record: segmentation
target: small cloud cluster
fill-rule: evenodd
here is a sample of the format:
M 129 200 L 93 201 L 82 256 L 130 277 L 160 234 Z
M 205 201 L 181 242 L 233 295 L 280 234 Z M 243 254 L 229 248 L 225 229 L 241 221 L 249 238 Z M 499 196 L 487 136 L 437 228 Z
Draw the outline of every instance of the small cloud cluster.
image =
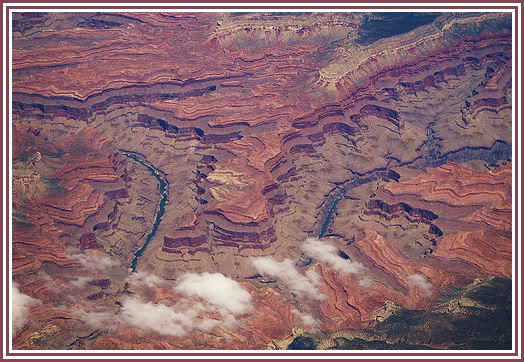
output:
M 409 284 L 413 286 L 421 289 L 424 295 L 428 297 L 432 295 L 432 285 L 423 274 L 413 274 L 408 276 L 408 280 Z
M 368 269 L 363 264 L 346 259 L 341 257 L 338 252 L 338 248 L 328 242 L 320 240 L 316 238 L 307 238 L 302 245 L 302 249 L 305 254 L 318 260 L 326 264 L 341 274 L 355 274 L 359 280 L 359 286 L 366 288 L 372 284 L 372 279 L 364 275 Z
M 327 242 L 321 241 L 316 238 L 307 238 L 302 245 L 302 249 L 305 254 L 318 260 L 328 265 L 339 273 L 348 274 L 361 274 L 367 270 L 361 263 L 348 260 L 343 258 L 338 255 L 338 248 Z
M 80 289 L 84 287 L 88 282 L 93 279 L 90 277 L 77 277 L 64 281 L 59 279 L 55 279 L 48 274 L 40 270 L 37 275 L 41 279 L 45 282 L 46 289 L 52 292 L 57 293 L 62 293 L 71 291 L 71 289 Z M 71 300 L 71 296 L 68 296 L 67 299 Z
M 37 274 L 38 278 L 42 279 L 45 283 L 46 289 L 56 293 L 59 293 L 65 290 L 66 288 L 63 284 L 58 281 L 54 279 L 48 274 L 40 270 Z
M 145 330 L 150 330 L 159 334 L 165 335 L 180 336 L 184 335 L 194 328 L 198 328 L 194 321 L 201 309 L 201 305 L 197 304 L 183 310 L 178 306 L 170 307 L 163 304 L 144 302 L 136 297 L 131 297 L 124 300 L 122 311 L 122 319 L 132 326 Z
M 105 273 L 110 267 L 118 266 L 117 262 L 106 255 L 100 252 L 96 254 L 87 254 L 82 252 L 76 248 L 67 248 L 66 253 L 70 261 L 80 266 L 79 269 L 86 274 L 91 276 L 96 273 Z M 47 289 L 54 292 L 59 293 L 63 292 L 72 288 L 77 289 L 83 288 L 87 283 L 93 279 L 92 277 L 83 276 L 70 279 L 66 282 L 59 281 L 55 280 L 49 275 L 44 272 L 39 272 L 39 277 L 45 280 Z
M 139 271 L 133 273 L 128 277 L 126 278 L 126 282 L 135 285 L 143 285 L 151 288 L 160 287 L 166 282 L 154 274 Z
M 201 274 L 188 273 L 182 276 L 175 290 L 182 295 L 190 297 L 196 296 L 201 298 L 210 304 L 218 308 L 229 312 L 235 315 L 246 313 L 251 310 L 251 295 L 245 290 L 241 286 L 238 282 L 219 273 L 215 273 L 211 274 L 206 272 Z
M 296 316 L 297 320 L 305 327 L 308 327 L 314 329 L 318 329 L 320 325 L 320 322 L 312 316 L 306 313 L 300 311 L 294 308 L 290 311 Z
M 93 328 L 100 328 L 113 330 L 117 328 L 122 324 L 120 320 L 116 317 L 114 313 L 109 312 L 104 309 L 98 309 L 96 306 L 95 309 L 86 310 L 81 307 L 74 307 L 71 311 L 73 317 L 80 320 L 84 321 L 87 325 Z
M 371 278 L 364 276 L 359 281 L 359 285 L 362 287 L 366 288 L 370 287 L 373 281 Z
M 207 331 L 219 325 L 231 328 L 237 323 L 237 317 L 252 310 L 251 295 L 237 282 L 219 273 L 187 273 L 180 277 L 174 291 L 185 298 L 170 306 L 160 303 L 147 302 L 136 296 L 128 297 L 122 300 L 121 314 L 116 315 L 108 312 L 77 310 L 74 315 L 92 326 L 105 329 L 109 325 L 116 328 L 125 324 L 164 335 L 177 336 L 183 336 L 195 329 Z M 164 284 L 163 280 L 153 274 L 142 273 L 135 273 L 128 278 L 129 282 L 145 285 L 151 287 L 157 287 Z
M 19 289 L 18 284 L 13 283 L 12 292 L 11 302 L 12 314 L 12 325 L 13 333 L 17 333 L 26 323 L 28 318 L 29 309 L 41 303 L 39 300 L 32 297 L 23 293 Z
M 301 297 L 308 297 L 317 300 L 322 300 L 326 298 L 324 294 L 322 294 L 318 288 L 320 278 L 318 274 L 311 269 L 307 270 L 303 275 L 296 269 L 295 262 L 290 259 L 285 259 L 280 262 L 271 257 L 266 256 L 264 257 L 257 257 L 250 260 L 259 273 L 265 274 L 281 280 L 292 292 Z
M 294 293 L 299 296 L 305 296 L 312 299 L 321 300 L 325 299 L 325 295 L 320 292 L 318 288 L 320 281 L 320 276 L 314 271 L 311 268 L 304 273 L 298 271 L 293 260 L 289 259 L 285 259 L 280 262 L 271 257 L 266 256 L 253 258 L 250 260 L 258 272 L 279 279 Z M 362 274 L 368 270 L 363 264 L 342 258 L 338 253 L 338 248 L 328 242 L 320 240 L 316 238 L 307 238 L 301 246 L 302 250 L 306 255 L 314 258 L 319 261 L 328 265 L 339 273 L 348 274 L 355 274 L 359 276 L 359 284 L 364 287 L 370 287 L 372 280 Z
M 79 289 L 84 287 L 88 282 L 92 280 L 92 278 L 88 277 L 78 277 L 78 278 L 71 280 L 68 283 L 68 287 L 71 287 Z
M 68 254 L 72 260 L 76 263 L 80 264 L 81 268 L 86 270 L 93 271 L 98 271 L 102 272 L 107 270 L 107 269 L 118 265 L 118 263 L 114 260 L 102 253 L 98 253 L 96 256 L 91 254 L 82 253 L 80 250 L 71 248 L 68 250 Z

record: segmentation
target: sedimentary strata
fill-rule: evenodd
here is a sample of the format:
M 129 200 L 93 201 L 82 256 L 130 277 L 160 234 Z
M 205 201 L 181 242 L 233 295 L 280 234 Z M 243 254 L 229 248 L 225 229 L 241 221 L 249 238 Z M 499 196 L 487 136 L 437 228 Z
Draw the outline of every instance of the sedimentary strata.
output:
M 493 277 L 512 278 L 512 41 L 510 13 L 425 14 L 415 28 L 400 27 L 401 17 L 359 13 L 273 14 L 268 13 L 17 13 L 13 15 L 13 241 L 13 274 L 22 291 L 44 302 L 31 311 L 33 317 L 15 337 L 15 348 L 128 349 L 286 348 L 294 337 L 310 338 L 306 333 L 366 330 L 369 341 L 374 327 L 402 310 L 434 311 L 438 299 L 455 288 Z M 241 323 L 228 325 L 219 312 L 200 311 L 196 320 L 206 320 L 209 327 L 176 336 L 137 329 L 119 320 L 109 329 L 95 324 L 97 320 L 121 315 L 127 297 L 138 296 L 145 302 L 172 308 L 184 298 L 174 289 L 179 278 L 185 273 L 220 273 L 236 281 L 251 295 L 252 312 L 235 316 Z M 278 276 L 260 274 L 252 263 L 254 257 L 292 260 L 298 280 L 308 277 L 321 297 L 310 300 L 297 294 Z M 338 250 L 334 259 L 313 257 L 301 248 L 307 237 L 317 237 Z M 135 287 L 127 280 L 131 269 L 163 280 L 161 285 Z M 399 343 L 438 348 L 449 346 L 409 338 Z M 336 265 L 342 261 L 360 264 L 358 273 L 345 273 Z M 225 324 L 215 328 L 212 319 Z M 71 298 L 63 298 L 69 287 Z

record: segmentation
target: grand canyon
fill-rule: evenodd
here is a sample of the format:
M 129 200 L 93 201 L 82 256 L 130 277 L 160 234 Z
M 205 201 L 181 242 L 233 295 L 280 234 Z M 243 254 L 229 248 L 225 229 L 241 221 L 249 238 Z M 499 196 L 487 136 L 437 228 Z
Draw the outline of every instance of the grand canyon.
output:
M 512 13 L 499 12 L 473 13 L 281 12 L 156 12 L 15 12 L 12 19 L 11 186 L 11 334 L 13 350 L 369 350 L 506 350 L 512 348 L 513 210 L 512 116 L 513 75 Z

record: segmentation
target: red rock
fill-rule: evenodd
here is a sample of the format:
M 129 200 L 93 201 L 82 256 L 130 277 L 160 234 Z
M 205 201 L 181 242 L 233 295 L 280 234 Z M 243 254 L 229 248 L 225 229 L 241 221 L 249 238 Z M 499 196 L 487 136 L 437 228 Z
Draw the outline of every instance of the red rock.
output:
M 485 165 L 495 170 L 477 171 L 459 162 L 475 159 L 477 169 L 494 160 L 501 163 L 511 156 L 511 48 L 510 17 L 503 13 L 447 15 L 434 24 L 365 45 L 356 44 L 366 13 L 316 13 L 303 15 L 191 13 L 145 13 L 108 14 L 15 14 L 13 25 L 13 133 L 14 197 L 13 274 L 25 292 L 44 301 L 14 342 L 15 348 L 160 349 L 261 349 L 290 337 L 300 322 L 291 310 L 295 308 L 316 318 L 321 331 L 372 327 L 387 302 L 402 308 L 432 310 L 445 292 L 478 278 L 511 277 L 512 182 L 511 165 Z M 219 272 L 240 281 L 252 296 L 253 312 L 239 317 L 237 328 L 216 328 L 208 332 L 194 331 L 180 338 L 145 332 L 123 324 L 101 335 L 71 312 L 101 308 L 115 315 L 122 297 L 135 292 L 148 301 L 172 306 L 182 299 L 170 288 L 184 271 Z M 318 236 L 321 229 L 337 242 L 338 256 L 364 264 L 366 275 L 345 275 L 315 260 L 309 267 L 320 274 L 319 288 L 328 299 L 315 302 L 298 298 L 281 282 L 261 284 L 249 260 L 250 255 L 294 259 L 299 266 L 310 262 L 299 248 L 306 236 Z M 169 287 L 127 286 L 123 280 L 136 251 L 143 247 L 148 234 L 150 241 L 138 260 L 137 269 L 161 277 Z M 69 254 L 68 247 L 80 245 L 86 259 L 100 261 L 85 270 Z M 165 213 L 154 227 L 160 200 L 158 178 L 167 185 Z M 413 283 L 413 274 L 431 284 L 431 293 Z M 198 316 L 221 319 L 217 311 Z M 122 149 L 137 157 L 139 162 L 124 156 Z M 75 336 L 93 336 L 81 343 Z M 105 269 L 105 257 L 115 264 Z

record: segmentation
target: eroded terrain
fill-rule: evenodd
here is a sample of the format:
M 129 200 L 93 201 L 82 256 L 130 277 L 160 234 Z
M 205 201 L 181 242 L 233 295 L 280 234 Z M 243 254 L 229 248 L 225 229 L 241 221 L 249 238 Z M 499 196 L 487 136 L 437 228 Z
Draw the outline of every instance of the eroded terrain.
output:
M 502 13 L 421 14 L 411 26 L 404 26 L 406 14 L 322 13 L 301 14 L 155 13 L 20 13 L 13 16 L 13 210 L 12 271 L 18 293 L 29 296 L 13 334 L 14 349 L 217 349 L 316 348 L 370 349 L 445 348 L 488 349 L 511 348 L 512 211 L 512 64 L 511 15 Z M 475 318 L 498 321 L 489 339 L 480 336 Z M 468 338 L 449 337 L 443 331 L 459 329 L 467 324 Z

